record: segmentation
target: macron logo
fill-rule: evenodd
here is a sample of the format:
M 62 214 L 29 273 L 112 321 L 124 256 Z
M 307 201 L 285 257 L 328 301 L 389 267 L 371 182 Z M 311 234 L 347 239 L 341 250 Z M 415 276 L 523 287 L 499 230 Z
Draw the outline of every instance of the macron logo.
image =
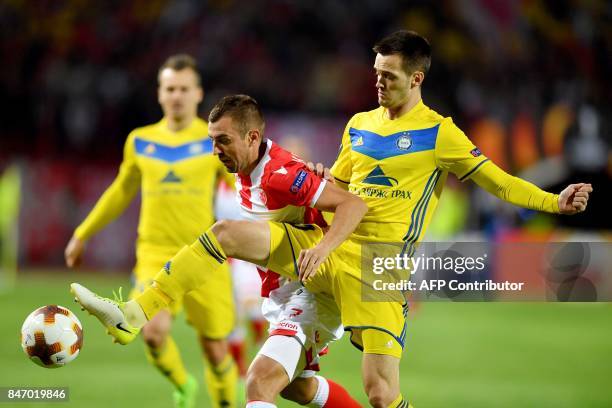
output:
M 298 326 L 297 325 L 286 321 L 283 321 L 278 324 L 278 327 L 297 331 L 298 330 Z
M 273 172 L 276 173 L 284 175 L 288 174 L 288 172 L 282 165 L 280 168 Z

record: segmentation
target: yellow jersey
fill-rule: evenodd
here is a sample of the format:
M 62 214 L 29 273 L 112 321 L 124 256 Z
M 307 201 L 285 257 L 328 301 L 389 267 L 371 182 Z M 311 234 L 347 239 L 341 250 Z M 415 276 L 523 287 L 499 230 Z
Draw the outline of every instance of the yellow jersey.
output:
M 412 255 L 416 244 L 421 240 L 430 221 L 449 172 L 454 173 L 461 182 L 472 178 L 485 190 L 504 200 L 516 205 L 540 211 L 559 213 L 559 195 L 546 192 L 526 181 L 506 173 L 489 160 L 480 151 L 454 123 L 450 117 L 443 117 L 419 101 L 409 112 L 393 120 L 389 119 L 385 108 L 381 107 L 371 111 L 355 114 L 346 126 L 339 155 L 331 170 L 332 175 L 350 191 L 360 196 L 368 204 L 369 210 L 353 234 L 355 239 L 379 242 L 404 242 L 404 249 Z
M 88 239 L 123 212 L 140 189 L 141 195 L 141 204 L 138 230 L 137 257 L 169 258 L 183 246 L 192 242 L 204 231 L 214 223 L 213 201 L 219 179 L 228 176 L 223 165 L 212 153 L 212 141 L 208 136 L 207 122 L 197 118 L 187 127 L 175 133 L 168 129 L 166 120 L 133 130 L 125 142 L 123 159 L 116 179 L 101 197 L 92 211 L 74 233 L 77 238 Z
M 451 118 L 445 118 L 429 108 L 420 101 L 414 108 L 395 120 L 388 119 L 386 109 L 382 107 L 354 115 L 348 123 L 344 132 L 340 153 L 331 171 L 336 180 L 347 185 L 349 190 L 364 199 L 370 209 L 354 233 L 354 238 L 371 241 L 416 243 L 422 238 L 436 206 L 448 173 L 453 172 L 461 180 L 467 179 L 488 161 L 453 122 Z

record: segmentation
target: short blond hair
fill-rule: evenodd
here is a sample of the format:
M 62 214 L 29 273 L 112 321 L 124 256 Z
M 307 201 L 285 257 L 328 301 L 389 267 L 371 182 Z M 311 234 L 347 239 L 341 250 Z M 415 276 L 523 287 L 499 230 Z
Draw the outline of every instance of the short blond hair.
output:
M 201 86 L 201 80 L 196 61 L 194 57 L 188 54 L 176 54 L 169 57 L 166 60 L 161 66 L 158 71 L 158 83 L 162 71 L 169 68 L 176 71 L 180 71 L 184 69 L 191 69 L 196 76 L 198 86 Z

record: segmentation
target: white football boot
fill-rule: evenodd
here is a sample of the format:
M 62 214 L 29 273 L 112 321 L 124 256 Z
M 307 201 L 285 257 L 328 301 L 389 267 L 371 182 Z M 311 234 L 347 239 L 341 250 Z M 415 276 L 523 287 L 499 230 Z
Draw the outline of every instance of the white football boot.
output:
M 124 314 L 123 309 L 124 303 L 120 296 L 115 295 L 115 301 L 109 298 L 101 297 L 78 283 L 71 283 L 70 290 L 75 297 L 75 301 L 81 304 L 82 308 L 98 319 L 107 328 L 107 333 L 113 337 L 113 341 L 123 345 L 128 344 L 133 341 L 138 334 L 140 329 L 129 324 Z

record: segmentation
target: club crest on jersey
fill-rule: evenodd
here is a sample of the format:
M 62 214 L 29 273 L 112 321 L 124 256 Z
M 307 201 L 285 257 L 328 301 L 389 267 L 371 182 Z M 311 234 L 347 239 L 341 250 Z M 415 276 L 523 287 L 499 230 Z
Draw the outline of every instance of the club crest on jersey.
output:
M 300 170 L 294 180 L 290 188 L 290 191 L 295 194 L 301 189 L 304 183 L 307 178 L 308 174 L 305 170 Z
M 360 136 L 353 142 L 353 146 L 362 146 L 364 144 L 363 139 L 363 138 L 364 137 Z
M 478 157 L 482 154 L 480 150 L 478 148 L 474 148 L 474 149 L 470 151 L 470 154 L 474 157 Z
M 149 143 L 144 150 L 145 154 L 149 155 L 153 155 L 155 153 L 156 149 L 155 145 L 153 143 Z
M 203 143 L 194 143 L 189 146 L 189 153 L 192 155 L 196 155 L 203 152 L 204 148 L 202 144 Z
M 408 132 L 405 132 L 397 139 L 396 144 L 397 148 L 401 150 L 409 150 L 412 145 L 412 140 Z

